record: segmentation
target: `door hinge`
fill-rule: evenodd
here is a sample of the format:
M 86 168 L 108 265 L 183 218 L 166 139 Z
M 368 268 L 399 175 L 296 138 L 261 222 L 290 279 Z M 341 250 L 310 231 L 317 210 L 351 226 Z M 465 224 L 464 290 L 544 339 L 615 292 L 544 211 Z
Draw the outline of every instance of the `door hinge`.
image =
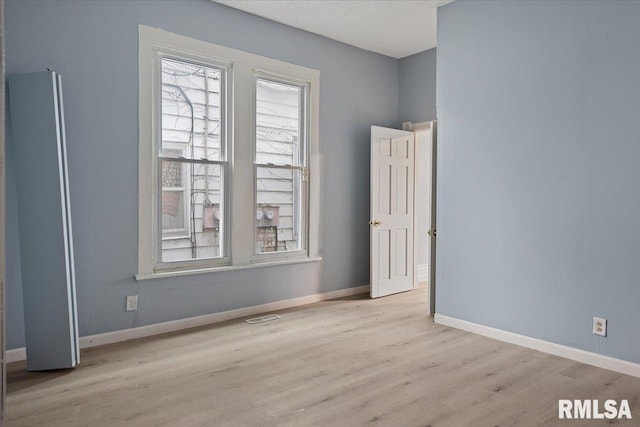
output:
M 438 230 L 434 229 L 431 229 L 427 231 L 428 236 L 433 237 L 435 238 L 436 236 L 436 231 Z

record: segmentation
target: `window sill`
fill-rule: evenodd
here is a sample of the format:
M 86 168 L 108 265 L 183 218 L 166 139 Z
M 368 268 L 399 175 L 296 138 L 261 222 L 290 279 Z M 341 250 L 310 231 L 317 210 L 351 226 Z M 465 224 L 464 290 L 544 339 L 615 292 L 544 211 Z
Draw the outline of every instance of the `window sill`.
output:
M 175 277 L 179 277 L 189 275 L 203 274 L 226 271 L 233 271 L 265 267 L 284 265 L 309 263 L 322 261 L 322 257 L 316 257 L 312 258 L 288 259 L 283 260 L 262 262 L 243 265 L 224 266 L 194 269 L 188 269 L 168 271 L 162 271 L 151 273 L 140 273 L 135 275 L 135 279 L 139 281 Z

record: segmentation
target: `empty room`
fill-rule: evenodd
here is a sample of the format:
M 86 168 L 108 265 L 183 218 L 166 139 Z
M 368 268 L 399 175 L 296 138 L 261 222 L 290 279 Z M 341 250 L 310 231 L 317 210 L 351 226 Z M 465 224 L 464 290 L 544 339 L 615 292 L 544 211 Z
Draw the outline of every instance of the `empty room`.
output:
M 0 426 L 557 426 L 640 425 L 640 125 L 640 0 L 0 0 L 0 43 L 3 81 L 0 108 L 1 337 Z

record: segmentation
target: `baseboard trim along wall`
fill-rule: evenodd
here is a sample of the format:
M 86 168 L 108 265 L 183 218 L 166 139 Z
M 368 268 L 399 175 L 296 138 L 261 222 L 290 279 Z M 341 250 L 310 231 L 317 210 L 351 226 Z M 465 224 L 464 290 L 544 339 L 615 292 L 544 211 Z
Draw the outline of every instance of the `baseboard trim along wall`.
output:
M 435 322 L 441 324 L 498 340 L 562 357 L 586 364 L 633 376 L 640 377 L 640 364 L 635 363 L 554 343 L 518 334 L 443 315 L 439 314 L 435 314 L 434 318 Z
M 429 273 L 428 264 L 421 264 L 417 265 L 417 281 L 420 282 L 427 282 L 429 279 Z
M 328 300 L 367 293 L 371 290 L 369 285 L 343 289 L 284 300 L 199 316 L 137 327 L 94 335 L 80 337 L 80 345 L 81 349 L 157 335 L 226 321 L 267 312 L 281 310 Z M 6 363 L 21 361 L 26 359 L 26 349 L 22 347 L 5 351 Z

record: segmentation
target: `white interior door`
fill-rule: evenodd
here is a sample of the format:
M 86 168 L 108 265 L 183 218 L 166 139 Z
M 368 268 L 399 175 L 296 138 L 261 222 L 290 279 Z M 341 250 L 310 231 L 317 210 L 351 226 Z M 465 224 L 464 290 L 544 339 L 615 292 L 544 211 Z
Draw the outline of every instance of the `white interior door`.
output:
M 371 126 L 371 188 L 370 229 L 371 297 L 374 298 L 413 289 L 414 281 L 414 263 L 413 259 L 414 239 L 414 132 Z

